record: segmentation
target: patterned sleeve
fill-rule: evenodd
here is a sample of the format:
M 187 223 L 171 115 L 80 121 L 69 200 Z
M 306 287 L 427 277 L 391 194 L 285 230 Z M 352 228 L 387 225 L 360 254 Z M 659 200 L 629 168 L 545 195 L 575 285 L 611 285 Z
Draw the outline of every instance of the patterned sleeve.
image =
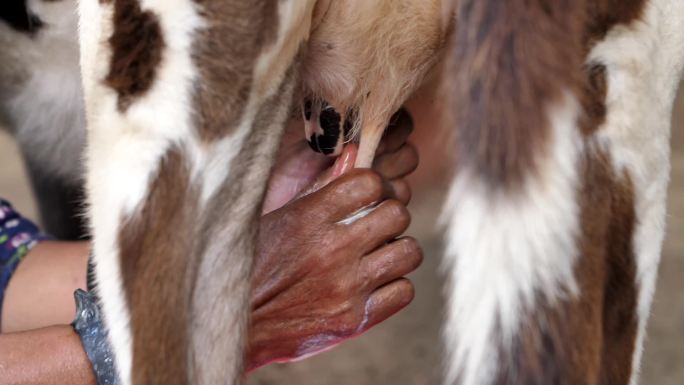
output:
M 21 261 L 36 244 L 42 240 L 51 239 L 48 236 L 40 232 L 37 226 L 17 213 L 7 201 L 0 199 L 0 313 L 1 315 L 4 295 L 10 279 L 12 275 Z

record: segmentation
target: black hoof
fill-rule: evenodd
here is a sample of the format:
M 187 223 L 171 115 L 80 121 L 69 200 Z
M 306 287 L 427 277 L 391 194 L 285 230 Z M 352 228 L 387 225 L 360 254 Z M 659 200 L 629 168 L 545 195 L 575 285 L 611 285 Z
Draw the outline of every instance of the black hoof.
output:
M 327 155 L 338 155 L 341 151 L 344 140 L 343 123 L 340 114 L 332 107 L 325 102 L 319 106 L 315 106 L 312 102 L 307 100 L 303 106 L 303 113 L 308 128 L 306 133 L 309 146 L 315 151 Z

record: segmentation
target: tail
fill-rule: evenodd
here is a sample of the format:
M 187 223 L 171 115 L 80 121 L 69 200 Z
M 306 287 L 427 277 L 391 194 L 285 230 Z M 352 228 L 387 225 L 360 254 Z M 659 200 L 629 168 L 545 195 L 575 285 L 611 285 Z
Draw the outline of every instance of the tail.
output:
M 614 174 L 607 155 L 589 137 L 600 123 L 602 109 L 586 107 L 604 103 L 605 94 L 593 88 L 584 70 L 587 54 L 585 29 L 588 22 L 587 1 L 465 0 L 459 4 L 447 71 L 446 96 L 450 107 L 449 118 L 456 128 L 458 168 L 451 186 L 445 217 L 448 240 L 445 263 L 448 274 L 449 307 L 445 331 L 448 354 L 446 383 L 468 385 L 500 385 L 596 384 L 603 375 L 605 288 L 610 280 L 610 256 L 618 253 L 627 267 L 616 281 L 634 283 L 634 260 L 627 250 L 614 251 L 607 247 L 610 234 L 617 233 L 615 218 L 626 219 L 620 236 L 630 240 L 633 223 L 633 196 L 628 176 Z M 632 325 L 628 317 L 626 335 L 633 335 Z

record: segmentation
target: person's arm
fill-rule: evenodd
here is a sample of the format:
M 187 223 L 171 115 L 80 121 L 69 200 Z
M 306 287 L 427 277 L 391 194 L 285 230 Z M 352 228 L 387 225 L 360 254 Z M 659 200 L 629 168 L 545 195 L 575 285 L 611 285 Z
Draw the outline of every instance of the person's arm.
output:
M 75 309 L 73 294 L 75 288 L 84 288 L 89 245 L 87 241 L 75 242 L 42 241 L 30 251 L 14 273 L 5 293 L 2 312 L 2 330 L 4 334 L 0 334 L 0 376 L 3 384 L 56 384 L 95 385 L 95 379 L 90 362 L 84 350 L 79 337 L 69 324 L 74 319 Z
M 71 326 L 65 325 L 14 333 L 0 334 L 0 378 L 3 385 L 10 385 L 29 384 L 34 385 L 51 384 L 96 385 L 90 361 L 84 351 L 79 338 Z
M 2 312 L 2 332 L 5 333 L 35 329 L 55 325 L 66 325 L 73 321 L 75 312 L 75 306 L 73 295 L 74 290 L 78 288 L 86 289 L 86 277 L 87 261 L 89 253 L 89 241 L 75 242 L 44 241 L 36 245 L 19 265 L 12 277 L 6 290 Z

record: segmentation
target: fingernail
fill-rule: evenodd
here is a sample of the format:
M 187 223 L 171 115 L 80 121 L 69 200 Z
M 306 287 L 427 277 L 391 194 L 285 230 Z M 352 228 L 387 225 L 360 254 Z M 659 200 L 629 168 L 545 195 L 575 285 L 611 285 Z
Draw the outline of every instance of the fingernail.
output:
M 348 159 L 350 156 L 349 152 L 345 149 L 343 149 L 342 155 L 338 157 L 335 163 L 332 174 L 333 178 L 337 178 L 338 177 L 344 173 L 348 163 Z
M 334 165 L 332 174 L 335 178 L 349 171 L 353 168 L 355 161 L 357 150 L 357 145 L 351 144 L 344 147 L 341 155 L 337 159 Z

